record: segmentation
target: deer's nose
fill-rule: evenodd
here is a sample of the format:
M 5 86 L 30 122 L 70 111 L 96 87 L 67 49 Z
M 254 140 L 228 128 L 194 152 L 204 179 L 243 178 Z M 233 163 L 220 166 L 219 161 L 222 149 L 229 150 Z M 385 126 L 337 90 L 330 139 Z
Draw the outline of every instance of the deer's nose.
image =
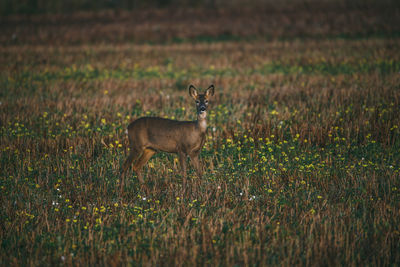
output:
M 205 106 L 201 106 L 200 108 L 200 112 L 202 112 L 206 111 L 206 107 Z

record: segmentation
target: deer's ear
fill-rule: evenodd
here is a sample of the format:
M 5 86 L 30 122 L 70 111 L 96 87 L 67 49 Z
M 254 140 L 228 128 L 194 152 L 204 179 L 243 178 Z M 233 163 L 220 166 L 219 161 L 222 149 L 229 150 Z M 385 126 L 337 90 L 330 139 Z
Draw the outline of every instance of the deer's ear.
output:
M 206 91 L 205 93 L 207 97 L 215 95 L 214 94 L 214 85 L 210 85 Z
M 190 96 L 191 96 L 195 99 L 197 99 L 198 93 L 196 88 L 192 85 L 190 85 L 189 88 L 189 92 Z

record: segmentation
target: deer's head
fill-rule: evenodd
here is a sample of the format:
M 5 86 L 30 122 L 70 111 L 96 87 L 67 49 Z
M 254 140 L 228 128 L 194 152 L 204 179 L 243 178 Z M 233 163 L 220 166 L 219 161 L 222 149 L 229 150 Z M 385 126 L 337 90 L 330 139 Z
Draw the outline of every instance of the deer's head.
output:
M 214 85 L 210 85 L 206 91 L 202 94 L 199 94 L 196 88 L 192 85 L 190 85 L 189 88 L 189 93 L 193 98 L 196 102 L 197 112 L 198 118 L 203 119 L 205 119 L 207 114 L 207 110 L 209 99 L 210 97 L 214 95 Z

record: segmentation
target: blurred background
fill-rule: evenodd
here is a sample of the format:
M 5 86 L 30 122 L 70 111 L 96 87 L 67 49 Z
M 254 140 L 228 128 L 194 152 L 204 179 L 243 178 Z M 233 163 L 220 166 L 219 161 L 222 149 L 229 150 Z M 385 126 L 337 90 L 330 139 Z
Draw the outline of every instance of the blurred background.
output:
M 272 40 L 282 40 L 296 38 L 337 38 L 398 37 L 400 32 L 400 1 L 392 0 L 306 0 L 281 1 L 265 0 L 236 1 L 228 0 L 101 0 L 96 1 L 84 0 L 22 0 L 18 1 L 0 0 L 0 16 L 1 44 L 56 44 L 111 43 L 133 42 L 138 43 L 155 43 L 195 41 L 251 40 L 255 39 Z

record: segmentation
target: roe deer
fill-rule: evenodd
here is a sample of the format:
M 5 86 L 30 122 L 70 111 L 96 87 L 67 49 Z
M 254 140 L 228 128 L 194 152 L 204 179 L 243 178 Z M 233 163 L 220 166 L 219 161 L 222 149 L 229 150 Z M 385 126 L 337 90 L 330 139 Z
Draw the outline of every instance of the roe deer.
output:
M 199 177 L 201 177 L 202 172 L 198 156 L 205 142 L 207 125 L 206 119 L 208 102 L 209 98 L 214 95 L 214 85 L 210 85 L 204 94 L 199 94 L 196 88 L 192 85 L 189 86 L 189 94 L 196 100 L 197 114 L 197 120 L 193 121 L 180 121 L 167 119 L 156 117 L 142 117 L 130 123 L 128 127 L 128 135 L 130 151 L 129 155 L 122 167 L 121 172 L 121 190 L 123 186 L 125 173 L 134 160 L 136 161 L 133 167 L 141 184 L 143 180 L 141 173 L 141 169 L 147 162 L 157 151 L 161 151 L 178 154 L 180 162 L 184 186 L 186 183 L 186 160 L 189 155 Z

